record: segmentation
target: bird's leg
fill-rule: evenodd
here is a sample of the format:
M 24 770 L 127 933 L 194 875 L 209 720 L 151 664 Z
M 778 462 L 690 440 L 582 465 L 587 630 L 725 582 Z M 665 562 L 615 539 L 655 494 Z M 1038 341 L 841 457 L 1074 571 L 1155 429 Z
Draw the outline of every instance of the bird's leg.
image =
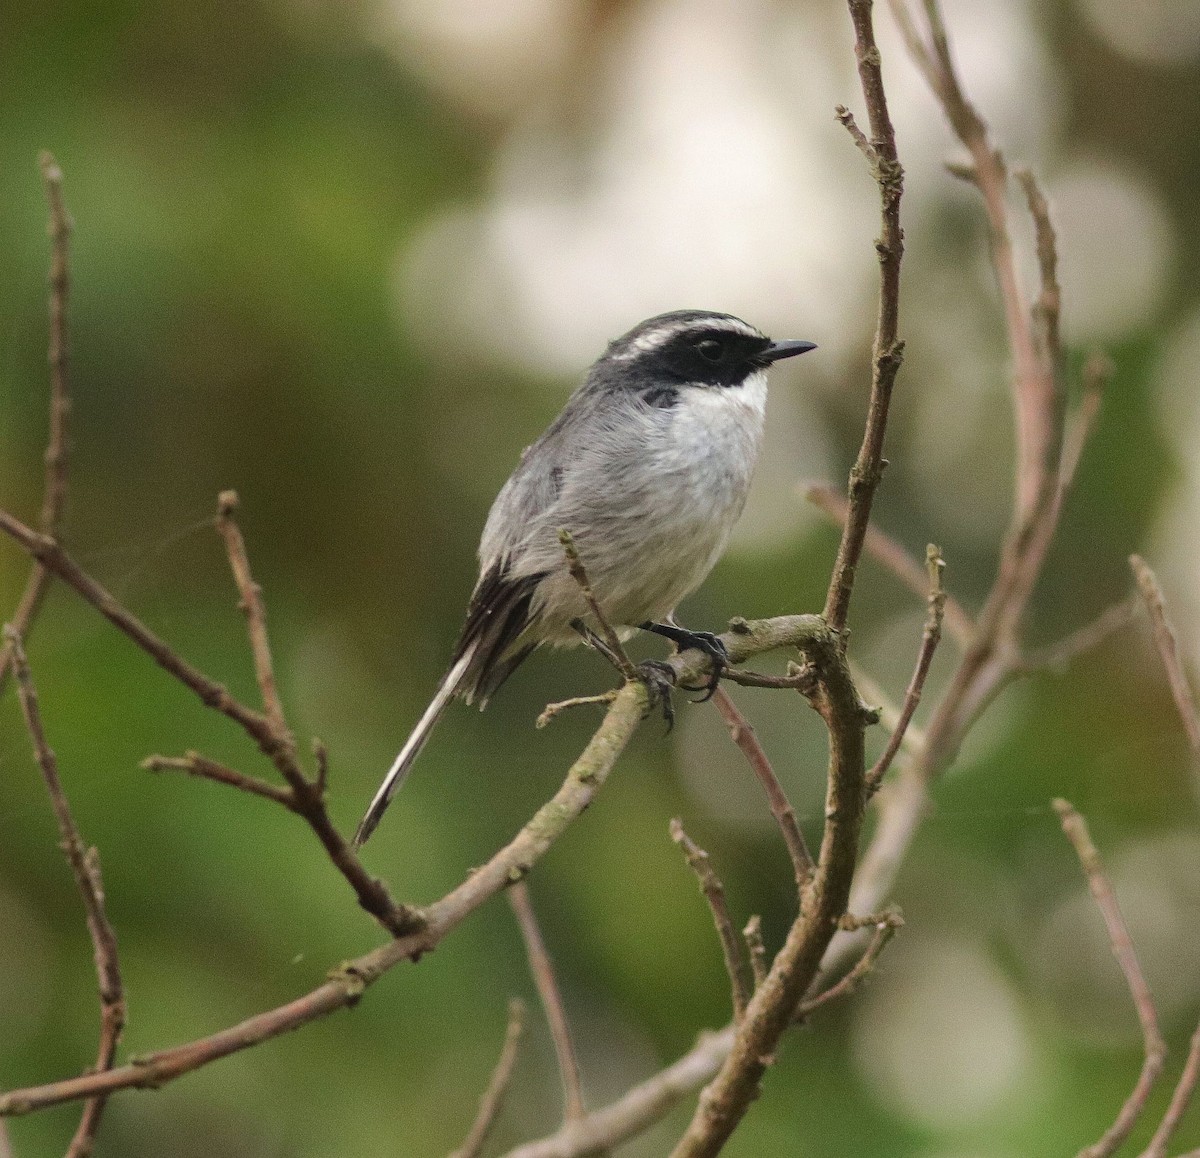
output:
M 637 673 L 646 685 L 653 703 L 656 699 L 660 706 L 669 733 L 674 726 L 674 711 L 671 695 L 674 686 L 675 674 L 670 665 L 654 660 L 648 660 L 636 665 Z M 582 638 L 584 642 L 599 652 L 623 675 L 625 670 L 620 660 L 603 639 L 590 629 L 582 620 L 577 618 L 569 624 Z
M 660 635 L 674 642 L 680 651 L 693 647 L 701 651 L 710 659 L 711 671 L 709 679 L 703 686 L 686 690 L 704 690 L 705 694 L 698 702 L 705 702 L 713 695 L 725 670 L 730 664 L 728 651 L 720 638 L 711 632 L 693 632 L 673 623 L 659 623 L 648 621 L 639 625 L 641 629 Z

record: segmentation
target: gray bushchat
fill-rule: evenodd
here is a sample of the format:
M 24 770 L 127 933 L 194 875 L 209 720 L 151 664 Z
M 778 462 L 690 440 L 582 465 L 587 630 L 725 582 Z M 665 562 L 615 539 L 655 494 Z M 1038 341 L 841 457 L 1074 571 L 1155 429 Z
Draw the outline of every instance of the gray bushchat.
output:
M 808 341 L 773 341 L 740 319 L 721 313 L 686 309 L 646 320 L 610 344 L 545 432 L 525 452 L 491 508 L 479 545 L 480 573 L 449 668 L 437 692 L 387 774 L 357 829 L 355 845 L 366 842 L 448 704 L 457 697 L 482 707 L 520 663 L 540 644 L 600 643 L 597 624 L 569 570 L 558 532 L 565 527 L 574 541 L 602 615 L 624 640 L 639 628 L 665 636 L 681 647 L 701 647 L 712 660 L 710 695 L 727 657 L 717 636 L 681 629 L 671 616 L 678 603 L 701 584 L 723 552 L 745 502 L 761 442 L 770 364 L 815 348 Z

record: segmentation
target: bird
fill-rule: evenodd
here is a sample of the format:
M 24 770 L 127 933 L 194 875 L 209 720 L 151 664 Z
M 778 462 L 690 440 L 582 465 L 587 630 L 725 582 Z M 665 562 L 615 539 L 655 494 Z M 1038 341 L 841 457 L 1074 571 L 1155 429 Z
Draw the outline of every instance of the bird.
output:
M 643 321 L 609 344 L 545 432 L 527 448 L 490 509 L 478 547 L 479 575 L 448 669 L 432 699 L 380 785 L 354 835 L 355 848 L 367 841 L 449 703 L 458 698 L 482 707 L 536 647 L 587 643 L 608 654 L 598 624 L 569 568 L 560 532 L 567 531 L 588 577 L 600 613 L 623 642 L 640 628 L 666 637 L 681 648 L 699 646 L 712 658 L 711 694 L 727 657 L 717 635 L 683 629 L 672 614 L 680 601 L 700 586 L 723 552 L 746 500 L 763 435 L 768 370 L 775 362 L 815 349 L 814 342 L 795 340 L 776 341 L 732 314 L 693 309 L 668 312 Z M 669 691 L 663 693 L 669 722 Z

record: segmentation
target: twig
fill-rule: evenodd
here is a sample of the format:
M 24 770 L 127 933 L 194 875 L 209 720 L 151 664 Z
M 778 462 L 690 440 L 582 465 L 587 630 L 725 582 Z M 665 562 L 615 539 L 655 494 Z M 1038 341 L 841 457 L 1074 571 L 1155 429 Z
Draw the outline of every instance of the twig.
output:
M 539 729 L 544 728 L 560 714 L 574 707 L 604 704 L 611 704 L 616 695 L 616 690 L 611 690 L 601 694 L 577 697 L 547 704 L 535 722 L 535 727 Z
M 1083 817 L 1064 799 L 1056 799 L 1053 803 L 1064 832 L 1073 845 L 1087 879 L 1090 892 L 1104 919 L 1112 951 L 1125 977 L 1142 1030 L 1145 1056 L 1141 1072 L 1133 1090 L 1120 1110 L 1114 1123 L 1096 1143 L 1080 1151 L 1077 1158 L 1107 1158 L 1118 1150 L 1134 1127 L 1165 1062 L 1166 1047 L 1159 1028 L 1154 1003 L 1113 890 Z
M 874 925 L 875 931 L 867 948 L 850 971 L 834 984 L 800 1005 L 796 1014 L 796 1020 L 802 1021 L 823 1005 L 852 993 L 871 970 L 887 944 L 904 923 L 902 916 L 895 910 L 880 915 L 869 922 Z
M 640 681 L 624 685 L 601 724 L 555 794 L 504 848 L 451 892 L 422 911 L 422 926 L 332 970 L 327 981 L 307 994 L 203 1038 L 140 1058 L 102 1074 L 90 1074 L 0 1094 L 0 1116 L 19 1114 L 120 1089 L 157 1088 L 210 1063 L 289 1032 L 358 1002 L 367 988 L 401 962 L 423 957 L 489 898 L 521 879 L 593 800 L 644 717 L 648 693 Z M 588 1118 L 606 1124 L 663 1112 L 715 1072 L 729 1052 L 733 1033 L 707 1036 L 699 1047 L 653 1080 L 631 1090 L 621 1103 Z M 748 622 L 721 637 L 733 663 L 782 647 L 802 648 L 823 663 L 836 658 L 831 638 L 818 616 L 802 615 Z M 668 657 L 678 682 L 695 682 L 709 661 L 695 650 Z M 831 890 L 829 902 L 818 896 L 822 913 L 837 903 L 837 889 Z M 852 850 L 836 858 L 839 865 Z
M 314 788 L 319 797 L 323 798 L 326 792 L 328 783 L 328 752 L 326 746 L 320 739 L 314 738 L 312 742 L 312 750 L 316 771 L 314 782 Z
M 915 594 L 924 599 L 928 596 L 928 566 L 923 566 L 898 542 L 873 524 L 869 524 L 864 545 L 865 553 L 879 562 Z M 811 485 L 805 491 L 807 500 L 828 516 L 837 525 L 844 526 L 849 510 L 846 499 L 827 485 Z M 944 609 L 945 626 L 962 647 L 969 643 L 975 632 L 975 625 L 970 616 L 954 596 L 946 593 Z
M 84 844 L 72 814 L 58 772 L 57 761 L 48 744 L 41 719 L 37 695 L 19 634 L 10 627 L 5 627 L 22 711 L 60 832 L 62 848 L 74 876 L 85 909 L 86 921 L 93 947 L 99 991 L 101 1026 L 95 1071 L 110 1071 L 127 1016 L 115 933 L 108 919 L 98 853 Z M 89 1099 L 67 1152 L 67 1158 L 87 1158 L 91 1153 L 108 1095 L 99 1093 Z
M 743 932 L 756 989 L 762 984 L 767 975 L 769 967 L 766 948 L 763 940 L 761 926 L 761 917 L 756 914 L 750 917 Z
M 240 596 L 240 606 L 245 615 L 257 682 L 262 696 L 264 714 L 277 734 L 294 747 L 294 742 L 287 726 L 275 679 L 261 588 L 252 576 L 243 537 L 234 517 L 239 501 L 236 491 L 228 490 L 219 494 L 216 526 L 225 543 L 231 568 Z
M 791 860 L 798 891 L 803 892 L 812 878 L 815 868 L 813 860 L 795 816 L 795 812 L 753 728 L 724 689 L 718 686 L 712 697 L 713 704 L 726 726 L 732 738 L 758 779 L 767 797 L 770 810 L 779 827 Z
M 867 792 L 869 797 L 877 791 L 901 746 L 905 734 L 919 704 L 932 659 L 940 640 L 946 598 L 941 575 L 945 565 L 938 546 L 930 544 L 927 548 L 927 565 L 929 577 L 928 607 L 929 611 L 916 664 L 908 686 L 898 720 L 883 752 L 867 776 Z
M 52 245 L 49 279 L 49 326 L 48 359 L 50 376 L 49 434 L 44 459 L 44 483 L 39 525 L 43 533 L 52 536 L 58 533 L 67 499 L 69 442 L 68 425 L 71 408 L 68 371 L 68 335 L 67 308 L 70 286 L 69 263 L 72 223 L 63 198 L 61 171 L 50 152 L 42 152 L 39 161 L 49 211 L 48 230 Z M 35 561 L 18 605 L 11 618 L 11 624 L 22 638 L 28 635 L 48 587 L 51 574 L 40 561 Z M 0 693 L 4 689 L 12 663 L 12 647 L 7 639 L 0 642 Z
M 1167 1146 L 1181 1122 L 1200 1079 L 1200 1025 L 1198 1025 L 1191 1038 L 1187 1059 L 1166 1111 L 1148 1146 L 1138 1158 L 1166 1158 Z
M 722 678 L 740 686 L 779 689 L 797 690 L 803 693 L 813 688 L 815 681 L 815 674 L 810 667 L 789 661 L 787 675 L 777 676 L 741 669 L 726 668 L 722 673 Z
M 1200 756 L 1200 720 L 1195 699 L 1182 667 L 1174 631 L 1169 619 L 1161 587 L 1155 574 L 1143 558 L 1135 554 L 1129 560 L 1151 620 L 1155 642 L 1168 678 L 1169 684 L 1193 753 Z
M 1057 277 L 1057 240 L 1050 217 L 1049 206 L 1033 172 L 1026 168 L 1019 168 L 1013 174 L 1025 193 L 1029 212 L 1034 223 L 1040 278 L 1040 291 L 1033 309 L 1035 334 L 1043 359 L 1048 362 L 1059 357 L 1061 352 L 1060 330 L 1061 290 Z
M 855 32 L 855 50 L 860 81 L 866 104 L 871 135 L 867 156 L 881 196 L 881 227 L 876 249 L 880 264 L 880 288 L 876 334 L 874 339 L 872 382 L 863 440 L 848 483 L 849 508 L 826 600 L 824 617 L 836 632 L 845 626 L 857 566 L 869 525 L 873 497 L 884 470 L 883 445 L 892 390 L 903 356 L 903 345 L 898 336 L 900 272 L 903 249 L 900 209 L 904 174 L 898 158 L 871 18 L 871 0 L 849 0 L 849 9 Z M 860 149 L 863 133 L 850 131 Z M 847 115 L 848 130 L 854 121 Z
M 272 801 L 294 811 L 296 807 L 291 791 L 245 774 L 207 758 L 196 752 L 190 751 L 181 757 L 172 757 L 152 755 L 142 761 L 141 767 L 149 772 L 182 771 L 188 775 L 217 782 Z
M 1097 617 L 1054 643 L 1024 653 L 1020 660 L 1020 670 L 1024 674 L 1045 670 L 1062 673 L 1073 660 L 1097 647 L 1133 620 L 1139 603 L 1135 596 L 1131 596 L 1108 608 Z
M 534 981 L 547 1018 L 554 1044 L 564 1094 L 564 1121 L 570 1122 L 582 1118 L 586 1112 L 582 1095 L 579 1067 L 568 1021 L 552 963 L 541 935 L 526 884 L 520 880 L 509 890 L 509 901 L 518 921 Z
M 414 910 L 394 902 L 383 883 L 369 875 L 349 844 L 332 823 L 317 787 L 305 777 L 297 762 L 289 734 L 281 734 L 267 716 L 241 703 L 224 688 L 185 660 L 122 605 L 106 589 L 85 573 L 54 539 L 33 530 L 0 509 L 0 528 L 65 582 L 164 669 L 191 690 L 207 706 L 235 721 L 271 760 L 292 789 L 296 811 L 311 827 L 336 867 L 352 887 L 361 906 L 395 936 L 410 930 L 421 918 Z
M 596 599 L 581 558 L 569 529 L 559 528 L 558 537 L 566 556 L 570 573 L 580 588 L 586 602 L 601 631 L 603 639 L 614 659 L 623 677 L 628 681 L 638 679 L 635 667 L 629 659 L 618 636 L 603 614 Z
M 523 1002 L 517 998 L 512 998 L 509 1003 L 507 1027 L 503 1047 L 488 1084 L 481 1098 L 476 1117 L 466 1138 L 461 1146 L 451 1154 L 450 1158 L 477 1158 L 499 1113 L 513 1073 L 524 1025 L 525 1009 Z
M 1059 470 L 1059 493 L 1056 500 L 1060 507 L 1074 479 L 1083 452 L 1101 408 L 1105 389 L 1115 372 L 1113 361 L 1102 353 L 1092 352 L 1086 359 L 1081 372 L 1082 390 L 1080 399 L 1070 416 L 1064 432 L 1063 447 Z
M 671 838 L 682 850 L 689 866 L 695 875 L 710 908 L 730 982 L 735 1023 L 740 1022 L 744 1016 L 751 991 L 750 979 L 747 974 L 746 961 L 729 913 L 723 885 L 713 868 L 708 853 L 688 837 L 679 818 L 673 818 L 669 825 Z

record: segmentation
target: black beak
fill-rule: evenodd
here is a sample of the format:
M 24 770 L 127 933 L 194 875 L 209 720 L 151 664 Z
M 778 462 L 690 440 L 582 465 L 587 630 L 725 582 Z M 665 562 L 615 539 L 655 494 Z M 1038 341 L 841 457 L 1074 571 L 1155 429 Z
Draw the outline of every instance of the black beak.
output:
M 802 354 L 817 348 L 814 342 L 798 340 L 784 340 L 782 341 L 774 341 L 758 356 L 769 363 Z

